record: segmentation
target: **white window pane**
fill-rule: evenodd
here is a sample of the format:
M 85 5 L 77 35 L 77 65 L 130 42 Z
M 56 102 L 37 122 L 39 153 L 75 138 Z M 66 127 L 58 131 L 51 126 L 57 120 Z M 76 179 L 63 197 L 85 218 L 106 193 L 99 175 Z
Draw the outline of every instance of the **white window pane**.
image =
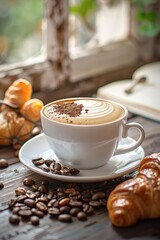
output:
M 26 60 L 26 59 L 35 57 L 40 55 L 41 49 L 42 30 L 41 25 L 42 25 L 43 9 L 43 4 L 42 0 L 26 0 L 28 1 L 20 0 L 1 0 L 0 3 L 0 64 L 14 63 Z
M 115 42 L 123 40 L 128 37 L 129 29 L 129 22 L 130 24 L 129 17 L 130 19 L 129 2 L 126 0 L 120 0 L 114 1 L 114 5 L 110 5 L 107 0 L 92 0 L 92 2 L 95 2 L 95 9 L 88 14 L 87 17 L 83 17 L 83 12 L 81 13 L 81 9 L 77 11 L 70 13 L 69 22 L 69 34 L 70 32 L 69 41 L 69 47 L 70 53 L 73 58 L 83 54 L 87 50 L 93 50 L 97 48 L 97 47 L 101 47 L 111 42 Z M 70 5 L 76 5 L 80 6 L 81 2 L 88 1 L 90 0 L 70 0 Z
M 129 7 L 126 1 L 124 0 L 118 0 L 113 6 L 109 6 L 104 2 L 108 2 L 106 1 L 101 1 L 102 3 L 99 11 L 97 12 L 96 17 L 96 34 L 100 44 L 101 45 L 111 42 L 120 41 L 120 40 L 124 40 L 128 34 L 129 26 Z

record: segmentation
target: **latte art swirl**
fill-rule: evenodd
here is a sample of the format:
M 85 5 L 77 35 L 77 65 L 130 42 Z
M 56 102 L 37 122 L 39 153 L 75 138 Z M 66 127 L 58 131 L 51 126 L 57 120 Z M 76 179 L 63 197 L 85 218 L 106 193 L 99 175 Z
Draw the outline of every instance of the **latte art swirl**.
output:
M 55 102 L 48 105 L 44 108 L 44 112 L 45 116 L 52 120 L 65 123 L 83 125 L 88 125 L 101 124 L 111 122 L 116 120 L 120 118 L 124 115 L 124 109 L 118 104 L 111 102 L 103 100 L 97 99 L 83 98 L 79 98 L 81 99 L 60 100 Z

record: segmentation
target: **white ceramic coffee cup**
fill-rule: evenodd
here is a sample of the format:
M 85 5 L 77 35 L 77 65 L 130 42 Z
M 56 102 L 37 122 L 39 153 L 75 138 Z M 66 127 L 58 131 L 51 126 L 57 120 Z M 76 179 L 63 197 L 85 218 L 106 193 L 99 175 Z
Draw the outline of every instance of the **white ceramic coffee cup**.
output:
M 140 146 L 144 139 L 145 135 L 144 129 L 140 124 L 133 122 L 127 124 L 127 118 L 128 112 L 125 106 L 118 103 L 117 104 L 123 108 L 124 114 L 119 118 L 113 121 L 105 123 L 99 124 L 85 125 L 81 125 L 68 123 L 64 123 L 49 119 L 44 113 L 44 110 L 48 105 L 56 103 L 52 102 L 44 106 L 41 111 L 41 118 L 42 128 L 45 135 L 48 143 L 50 147 L 54 152 L 58 158 L 61 164 L 68 166 L 73 167 L 80 169 L 91 169 L 100 167 L 106 164 L 113 155 L 122 154 L 133 151 L 135 149 Z M 139 137 L 134 144 L 124 148 L 119 148 L 118 145 L 121 139 L 128 137 L 128 133 L 131 128 L 136 128 L 139 132 Z M 66 100 L 89 99 L 95 99 L 93 98 L 72 98 Z M 102 99 L 98 99 L 101 101 L 106 101 L 112 103 L 116 103 L 115 102 Z M 63 98 L 62 101 L 66 101 Z

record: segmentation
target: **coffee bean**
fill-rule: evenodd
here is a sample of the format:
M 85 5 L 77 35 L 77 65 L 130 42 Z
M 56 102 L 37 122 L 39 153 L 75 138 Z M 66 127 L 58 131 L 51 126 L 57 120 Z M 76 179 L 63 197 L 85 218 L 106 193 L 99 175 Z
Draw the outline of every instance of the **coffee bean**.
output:
M 44 217 L 44 213 L 42 211 L 35 209 L 37 208 L 32 208 L 32 210 L 31 210 L 33 214 L 39 217 L 39 218 L 43 218 Z
M 61 214 L 58 216 L 58 220 L 62 222 L 72 222 L 72 217 L 68 214 Z
M 23 180 L 23 184 L 26 186 L 31 186 L 35 184 L 35 181 L 31 178 L 26 178 Z
M 87 220 L 87 216 L 84 212 L 80 211 L 82 212 L 78 212 L 77 217 L 79 220 L 83 221 Z
M 55 171 L 55 160 L 53 160 L 53 161 L 50 165 L 50 171 L 53 172 Z
M 39 166 L 38 167 L 45 172 L 50 172 L 50 169 L 47 165 L 43 164 Z
M 47 212 L 48 209 L 46 205 L 42 202 L 38 202 L 37 204 L 36 202 L 36 208 L 41 211 L 43 212 Z
M 93 214 L 94 210 L 94 208 L 88 204 L 83 204 L 83 212 L 84 212 L 89 215 Z
M 26 193 L 26 189 L 22 187 L 19 187 L 15 189 L 16 196 L 25 195 Z
M 73 207 L 82 207 L 82 202 L 74 200 L 70 200 L 69 205 Z
M 70 211 L 70 207 L 68 206 L 63 206 L 59 208 L 60 212 L 61 213 L 66 214 L 64 213 L 69 213 Z
M 82 194 L 81 192 L 83 202 L 89 203 L 87 202 L 91 201 L 92 195 L 90 191 L 88 190 L 84 190 L 83 192 L 82 190 Z
M 71 175 L 70 170 L 68 167 L 62 166 L 61 167 L 61 174 L 67 176 Z
M 26 205 L 23 203 L 16 202 L 14 206 L 19 207 L 24 207 Z
M 42 195 L 38 198 L 38 201 L 42 202 L 46 204 L 48 204 L 49 201 L 47 197 L 48 196 Z
M 60 210 L 58 208 L 54 207 L 48 209 L 48 214 L 53 215 L 51 216 L 56 216 L 60 214 Z
M 52 199 L 52 201 L 51 199 L 47 205 L 49 207 L 55 206 L 54 205 L 56 201 L 57 203 L 57 207 L 59 205 L 58 201 L 56 199 Z
M 31 216 L 32 215 L 32 211 L 30 210 L 23 210 L 23 209 L 19 211 L 18 214 L 19 215 L 25 217 Z
M 63 191 L 57 193 L 58 198 L 66 198 L 67 197 L 67 193 L 66 195 Z
M 91 191 L 89 190 L 83 190 L 81 194 L 83 197 L 87 198 L 91 198 L 92 196 Z
M 102 204 L 98 201 L 90 201 L 89 204 L 90 205 L 94 207 L 100 207 L 101 205 Z
M 74 176 L 80 173 L 80 170 L 76 169 L 77 168 L 74 168 L 70 169 L 71 176 L 72 175 Z
M 19 210 L 20 212 L 20 207 L 13 207 L 12 212 L 14 214 L 18 214 Z
M 91 198 L 85 197 L 86 196 L 82 196 L 82 198 L 83 202 L 88 203 L 91 201 Z
M 38 189 L 38 191 L 45 194 L 46 193 L 48 193 L 48 189 L 47 185 L 40 185 Z
M 30 220 L 33 225 L 39 225 L 39 218 L 36 216 L 31 216 Z
M 22 206 L 21 205 L 20 210 L 31 210 L 31 207 L 24 205 L 26 206 Z
M 50 166 L 53 161 L 54 160 L 48 160 L 50 159 L 44 161 L 46 162 L 44 162 L 49 168 Z
M 60 171 L 61 169 L 61 164 L 57 162 L 56 161 L 54 168 L 56 169 L 54 170 Z
M 76 191 L 76 189 L 74 188 L 65 188 L 67 189 L 63 189 L 63 192 L 67 194 L 70 194 Z
M 21 195 L 17 197 L 17 202 L 22 203 L 23 203 L 23 202 L 27 197 L 25 195 Z
M 33 159 L 32 158 L 32 163 L 36 166 L 40 166 L 41 165 L 46 161 L 41 157 Z
M 35 193 L 38 189 L 38 185 L 34 184 L 32 186 L 33 191 L 35 191 Z
M 35 195 L 37 194 L 29 190 L 27 190 L 26 193 L 26 197 L 33 199 L 35 199 L 37 195 Z
M 68 204 L 70 200 L 70 198 L 63 198 L 63 199 L 59 201 L 59 206 L 62 207 L 60 206 L 64 206 L 68 205 Z
M 79 191 L 75 191 L 71 193 L 70 192 L 69 196 L 71 199 L 76 200 L 81 199 L 81 195 Z
M 48 196 L 47 196 L 49 200 L 53 199 L 54 197 L 55 199 L 57 195 L 56 195 L 55 191 L 49 190 L 48 192 Z
M 27 199 L 24 200 L 24 204 L 28 206 L 33 208 L 36 207 L 36 203 L 35 200 L 27 198 Z
M 72 216 L 76 216 L 78 213 L 79 211 L 80 213 L 81 209 L 76 207 L 74 209 L 73 207 L 70 211 L 70 213 Z
M 93 194 L 92 199 L 94 201 L 105 198 L 105 193 L 103 192 L 96 192 L 98 193 Z
M 4 188 L 4 185 L 1 181 L 0 184 L 0 190 Z
M 5 159 L 0 159 L 0 169 L 7 168 L 8 166 L 8 161 Z
M 9 221 L 11 224 L 18 225 L 20 221 L 20 220 L 19 216 L 15 214 L 13 214 L 9 217 Z

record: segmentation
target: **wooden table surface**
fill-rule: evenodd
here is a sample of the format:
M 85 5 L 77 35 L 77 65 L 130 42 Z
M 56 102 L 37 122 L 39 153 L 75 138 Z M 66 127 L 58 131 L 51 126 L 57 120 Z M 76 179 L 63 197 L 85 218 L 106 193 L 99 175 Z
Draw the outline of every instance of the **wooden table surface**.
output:
M 48 240 L 60 239 L 71 240 L 79 240 L 86 239 L 90 240 L 105 239 L 107 240 L 112 239 L 116 240 L 127 239 L 137 240 L 140 239 L 148 240 L 155 239 L 160 239 L 160 219 L 154 219 L 140 221 L 135 225 L 131 227 L 121 228 L 114 227 L 111 223 L 108 217 L 106 208 L 95 211 L 94 215 L 90 216 L 86 221 L 79 221 L 76 217 L 72 223 L 64 223 L 60 222 L 56 219 L 51 219 L 47 214 L 44 218 L 40 219 L 40 223 L 38 226 L 34 226 L 25 222 L 20 222 L 20 224 L 15 226 L 9 223 L 9 217 L 11 213 L 8 207 L 8 200 L 16 195 L 14 191 L 18 186 L 23 186 L 23 178 L 30 176 L 38 183 L 45 178 L 33 172 L 22 165 L 17 157 L 15 157 L 13 149 L 9 147 L 0 147 L 0 158 L 8 159 L 9 165 L 6 169 L 0 170 L 0 182 L 3 182 L 4 188 L 0 192 L 0 240 L 6 240 L 10 239 L 15 240 L 41 240 L 39 239 Z M 130 120 L 138 122 L 143 125 L 146 133 L 146 138 L 142 145 L 145 151 L 145 156 L 156 152 L 160 152 L 160 124 L 150 120 L 135 116 Z M 106 191 L 121 182 L 135 175 L 135 173 L 110 181 L 89 184 L 85 183 L 87 189 L 101 187 Z M 56 181 L 52 179 L 49 179 L 51 188 L 57 186 L 64 186 L 65 182 Z

